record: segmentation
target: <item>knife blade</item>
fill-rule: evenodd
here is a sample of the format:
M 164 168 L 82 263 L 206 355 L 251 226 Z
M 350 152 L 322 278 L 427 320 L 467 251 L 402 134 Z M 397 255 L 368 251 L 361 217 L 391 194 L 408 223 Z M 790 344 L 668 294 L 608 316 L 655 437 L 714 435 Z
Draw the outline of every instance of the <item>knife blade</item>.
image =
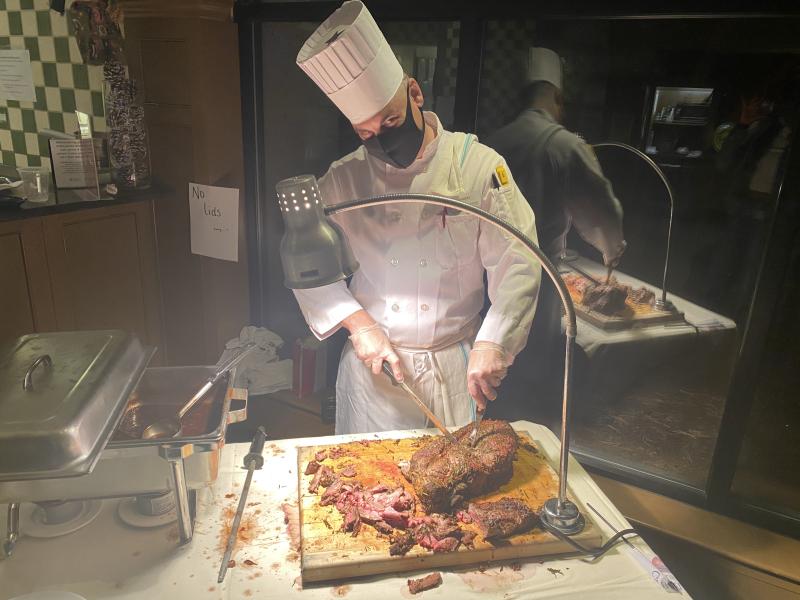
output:
M 405 382 L 398 381 L 395 377 L 389 364 L 384 361 L 382 367 L 383 371 L 390 379 L 393 385 L 398 386 L 409 395 L 424 413 L 427 417 L 443 434 L 451 443 L 458 443 L 456 439 L 451 432 L 447 429 L 430 409 Z

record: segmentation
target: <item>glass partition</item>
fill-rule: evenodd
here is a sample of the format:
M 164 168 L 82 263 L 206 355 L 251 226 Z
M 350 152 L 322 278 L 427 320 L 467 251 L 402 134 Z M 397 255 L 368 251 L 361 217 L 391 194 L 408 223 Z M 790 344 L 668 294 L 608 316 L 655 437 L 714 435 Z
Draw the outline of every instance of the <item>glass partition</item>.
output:
M 796 308 L 800 299 L 800 235 L 795 235 L 792 246 L 790 264 L 773 317 L 760 367 L 754 401 L 747 419 L 748 424 L 739 456 L 737 470 L 733 479 L 732 492 L 740 500 L 768 511 L 776 512 L 800 519 L 800 446 L 797 439 L 800 428 L 800 404 L 797 399 L 797 391 L 800 387 L 800 370 L 797 365 L 800 354 L 800 320 Z
M 628 290 L 626 303 L 608 315 L 582 302 L 584 290 L 607 276 L 600 253 L 571 230 L 564 251 L 555 257 L 563 274 L 572 276 L 579 317 L 576 359 L 573 448 L 589 463 L 633 476 L 667 480 L 698 492 L 705 489 L 732 373 L 748 315 L 792 137 L 792 124 L 798 107 L 798 20 L 754 19 L 582 20 L 488 20 L 483 57 L 476 129 L 481 139 L 493 140 L 492 134 L 532 106 L 525 79 L 529 47 L 549 47 L 561 56 L 563 68 L 563 127 L 589 143 L 624 210 L 624 228 L 628 247 L 613 275 Z M 496 412 L 556 424 L 559 418 L 559 372 L 547 378 L 527 377 L 545 350 L 559 356 L 563 348 L 537 336 L 535 326 L 526 351 L 515 361 Z M 775 413 L 769 407 L 782 400 L 761 394 L 742 467 L 739 488 L 750 494 L 756 480 L 741 478 L 759 471 L 760 459 L 772 451 L 755 423 Z M 669 192 L 650 160 L 665 176 L 674 199 L 667 296 L 676 309 L 662 312 L 651 301 L 661 296 L 671 210 Z M 541 232 L 560 196 L 527 199 L 544 207 L 537 224 Z M 549 160 L 547 152 L 539 150 L 529 160 Z M 505 156 L 513 163 L 538 168 L 535 164 Z M 646 301 L 632 305 L 633 291 Z

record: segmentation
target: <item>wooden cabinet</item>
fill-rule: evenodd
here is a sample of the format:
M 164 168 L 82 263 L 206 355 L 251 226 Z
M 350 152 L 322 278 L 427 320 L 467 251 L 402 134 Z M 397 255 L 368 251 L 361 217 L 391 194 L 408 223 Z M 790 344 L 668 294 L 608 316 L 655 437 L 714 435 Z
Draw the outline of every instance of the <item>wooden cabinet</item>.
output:
M 243 172 L 240 78 L 237 25 L 230 20 L 234 0 L 120 0 L 120 8 L 125 16 L 126 55 L 131 75 L 141 86 L 149 135 L 153 176 L 165 187 L 154 206 L 164 322 L 166 356 L 169 364 L 209 364 L 216 361 L 228 340 L 238 336 L 242 327 L 250 322 L 248 258 L 247 254 Z M 225 261 L 191 254 L 188 188 L 190 182 L 240 189 L 238 262 Z
M 0 269 L 3 291 L 0 295 L 0 338 L 6 339 L 33 332 L 99 329 L 120 329 L 134 333 L 147 345 L 162 346 L 160 298 L 151 201 L 137 201 L 96 207 L 0 223 Z
M 160 345 L 161 333 L 158 282 L 153 221 L 150 202 L 133 202 L 88 210 L 51 215 L 43 219 L 43 229 L 57 322 L 59 330 L 120 329 L 135 333 L 145 344 Z
M 0 340 L 18 337 L 29 332 L 52 330 L 56 328 L 56 322 L 46 257 L 41 219 L 0 222 Z

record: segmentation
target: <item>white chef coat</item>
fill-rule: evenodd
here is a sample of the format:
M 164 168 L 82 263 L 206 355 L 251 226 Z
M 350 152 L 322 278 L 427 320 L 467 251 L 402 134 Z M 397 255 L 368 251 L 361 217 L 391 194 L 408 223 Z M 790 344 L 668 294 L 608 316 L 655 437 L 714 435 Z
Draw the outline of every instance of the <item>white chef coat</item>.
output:
M 535 310 L 541 270 L 538 261 L 527 249 L 499 228 L 463 213 L 433 205 L 397 203 L 346 212 L 335 217 L 345 232 L 360 266 L 348 287 L 343 281 L 318 288 L 294 291 L 311 331 L 322 340 L 337 331 L 343 319 L 363 308 L 378 322 L 401 355 L 405 372 L 419 388 L 433 388 L 434 397 L 422 397 L 447 425 L 464 425 L 475 411 L 466 391 L 466 354 L 473 337 L 502 345 L 512 358 L 524 347 Z M 491 212 L 516 226 L 533 240 L 537 240 L 533 211 L 515 184 L 502 157 L 470 135 L 445 131 L 435 113 L 423 112 L 426 123 L 438 133 L 419 158 L 406 169 L 398 169 L 368 154 L 363 146 L 333 164 L 319 182 L 323 203 L 330 204 L 381 194 L 411 192 L 437 194 L 458 199 Z M 411 402 L 390 385 L 386 375 L 373 376 L 356 358 L 349 343 L 343 353 L 337 384 L 337 433 L 362 432 L 423 426 L 425 418 L 419 410 L 389 412 L 385 418 L 369 417 L 371 404 L 386 402 L 407 405 Z M 487 274 L 490 307 L 482 324 L 479 316 L 484 300 L 483 272 Z M 501 186 L 498 167 L 507 174 L 508 182 Z M 413 356 L 425 356 L 422 364 Z

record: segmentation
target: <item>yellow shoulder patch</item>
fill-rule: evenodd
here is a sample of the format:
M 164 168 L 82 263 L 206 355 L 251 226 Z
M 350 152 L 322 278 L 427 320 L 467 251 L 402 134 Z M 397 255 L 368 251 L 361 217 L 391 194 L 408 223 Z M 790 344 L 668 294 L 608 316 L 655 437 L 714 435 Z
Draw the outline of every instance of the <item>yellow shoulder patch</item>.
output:
M 509 179 L 508 174 L 503 164 L 496 166 L 495 173 L 496 171 L 498 181 L 501 186 L 507 185 L 509 183 Z

